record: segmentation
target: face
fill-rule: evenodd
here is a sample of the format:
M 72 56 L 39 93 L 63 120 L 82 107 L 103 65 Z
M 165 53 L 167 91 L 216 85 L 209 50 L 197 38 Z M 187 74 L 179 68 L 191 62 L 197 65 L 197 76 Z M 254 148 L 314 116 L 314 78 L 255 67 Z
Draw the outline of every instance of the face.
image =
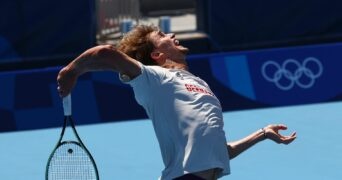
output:
M 155 47 L 154 53 L 155 52 L 162 53 L 164 57 L 164 58 L 169 59 L 175 61 L 182 61 L 184 60 L 186 55 L 189 50 L 185 47 L 181 45 L 180 46 L 179 40 L 175 39 L 175 34 L 172 33 L 168 34 L 164 34 L 163 32 L 159 31 L 155 31 L 150 34 L 150 37 Z

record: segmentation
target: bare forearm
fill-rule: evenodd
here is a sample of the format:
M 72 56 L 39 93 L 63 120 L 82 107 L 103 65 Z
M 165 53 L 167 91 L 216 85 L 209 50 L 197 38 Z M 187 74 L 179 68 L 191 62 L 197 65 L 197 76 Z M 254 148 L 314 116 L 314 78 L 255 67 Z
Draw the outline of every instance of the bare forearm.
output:
M 89 49 L 83 53 L 70 63 L 67 67 L 79 76 L 80 75 L 87 72 L 91 71 L 108 70 L 114 71 L 118 71 L 120 66 L 119 64 L 123 61 L 127 60 L 128 57 L 122 53 L 118 51 L 113 47 L 109 45 L 104 45 L 100 46 L 97 46 Z
M 284 136 L 279 133 L 279 130 L 286 130 L 287 128 L 288 127 L 282 124 L 272 124 L 274 125 L 269 125 L 259 130 L 240 140 L 233 142 L 227 144 L 228 150 L 229 155 L 231 159 L 235 158 L 237 156 L 257 143 L 261 141 L 266 139 L 266 138 L 271 140 L 279 144 L 289 144 L 295 140 L 297 136 L 296 137 L 296 132 L 294 132 L 290 135 L 288 136 Z
M 230 142 L 227 144 L 228 150 L 229 155 L 231 159 L 235 158 L 237 156 L 257 143 L 265 139 L 265 138 L 264 134 L 262 130 L 259 130 L 255 132 L 242 139 L 238 140 L 239 141 Z
M 83 53 L 65 67 L 60 71 L 57 77 L 58 89 L 60 96 L 64 97 L 70 93 L 75 85 L 79 76 L 84 73 L 91 71 L 107 70 L 114 71 L 124 74 L 133 79 L 141 73 L 141 70 L 138 62 L 125 54 L 117 50 L 113 46 L 107 45 L 103 45 L 101 46 L 97 46 L 89 49 Z

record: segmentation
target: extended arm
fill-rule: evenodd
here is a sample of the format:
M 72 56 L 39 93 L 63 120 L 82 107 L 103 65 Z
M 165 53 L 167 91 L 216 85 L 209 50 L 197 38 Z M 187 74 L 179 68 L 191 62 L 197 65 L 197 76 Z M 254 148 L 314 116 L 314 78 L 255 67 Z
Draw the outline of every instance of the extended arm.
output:
M 59 95 L 63 97 L 69 94 L 75 85 L 78 77 L 82 74 L 91 71 L 95 71 L 106 70 L 115 71 L 128 76 L 132 79 L 140 74 L 141 70 L 138 62 L 125 54 L 117 50 L 114 46 L 108 45 L 100 45 L 87 50 L 75 59 L 60 71 L 57 77 Z
M 266 139 L 268 139 L 272 140 L 277 143 L 288 144 L 292 142 L 296 137 L 296 133 L 295 132 L 293 133 L 289 136 L 284 136 L 280 134 L 279 135 L 279 130 L 285 130 L 288 128 L 284 125 L 268 125 L 268 126 L 255 132 L 240 140 L 234 142 L 230 142 L 227 144 L 228 150 L 229 155 L 231 159 L 235 158 L 237 156 L 257 143 Z

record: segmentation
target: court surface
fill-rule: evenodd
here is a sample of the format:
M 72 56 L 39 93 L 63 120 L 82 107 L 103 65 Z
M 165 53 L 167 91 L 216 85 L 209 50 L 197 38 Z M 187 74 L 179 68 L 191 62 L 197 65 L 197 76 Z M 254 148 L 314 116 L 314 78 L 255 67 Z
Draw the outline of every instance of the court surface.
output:
M 282 134 L 289 134 L 293 131 L 297 131 L 298 136 L 295 142 L 287 146 L 274 143 L 270 141 L 261 142 L 230 162 L 232 174 L 220 179 L 227 180 L 295 180 L 299 179 L 322 180 L 339 180 L 342 176 L 342 130 L 342 102 L 336 103 L 329 103 L 297 106 L 228 112 L 224 113 L 226 135 L 229 141 L 236 140 L 270 123 L 284 123 L 290 128 Z M 127 122 L 99 124 L 93 125 L 77 126 L 79 134 L 88 148 L 92 153 L 96 161 L 99 171 L 101 180 L 157 180 L 163 167 L 158 145 L 153 130 L 151 122 L 147 120 L 140 120 Z M 8 133 L 0 133 L 0 179 L 7 180 L 40 180 L 44 179 L 45 168 L 48 157 L 55 145 L 60 133 L 60 128 Z

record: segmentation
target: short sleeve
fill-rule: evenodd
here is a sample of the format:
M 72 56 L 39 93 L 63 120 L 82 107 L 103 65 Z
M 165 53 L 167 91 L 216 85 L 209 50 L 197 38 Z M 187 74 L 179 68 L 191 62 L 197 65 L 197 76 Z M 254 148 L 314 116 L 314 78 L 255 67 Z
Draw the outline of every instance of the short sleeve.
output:
M 159 66 L 146 66 L 140 63 L 141 69 L 141 74 L 134 78 L 134 79 L 130 80 L 124 75 L 120 74 L 119 76 L 121 81 L 124 83 L 128 84 L 132 87 L 135 94 L 135 97 L 137 101 L 140 105 L 142 105 L 148 102 L 149 98 L 153 97 L 152 94 L 153 93 L 159 92 L 155 90 L 161 87 L 160 86 L 162 82 L 165 77 L 165 69 Z

